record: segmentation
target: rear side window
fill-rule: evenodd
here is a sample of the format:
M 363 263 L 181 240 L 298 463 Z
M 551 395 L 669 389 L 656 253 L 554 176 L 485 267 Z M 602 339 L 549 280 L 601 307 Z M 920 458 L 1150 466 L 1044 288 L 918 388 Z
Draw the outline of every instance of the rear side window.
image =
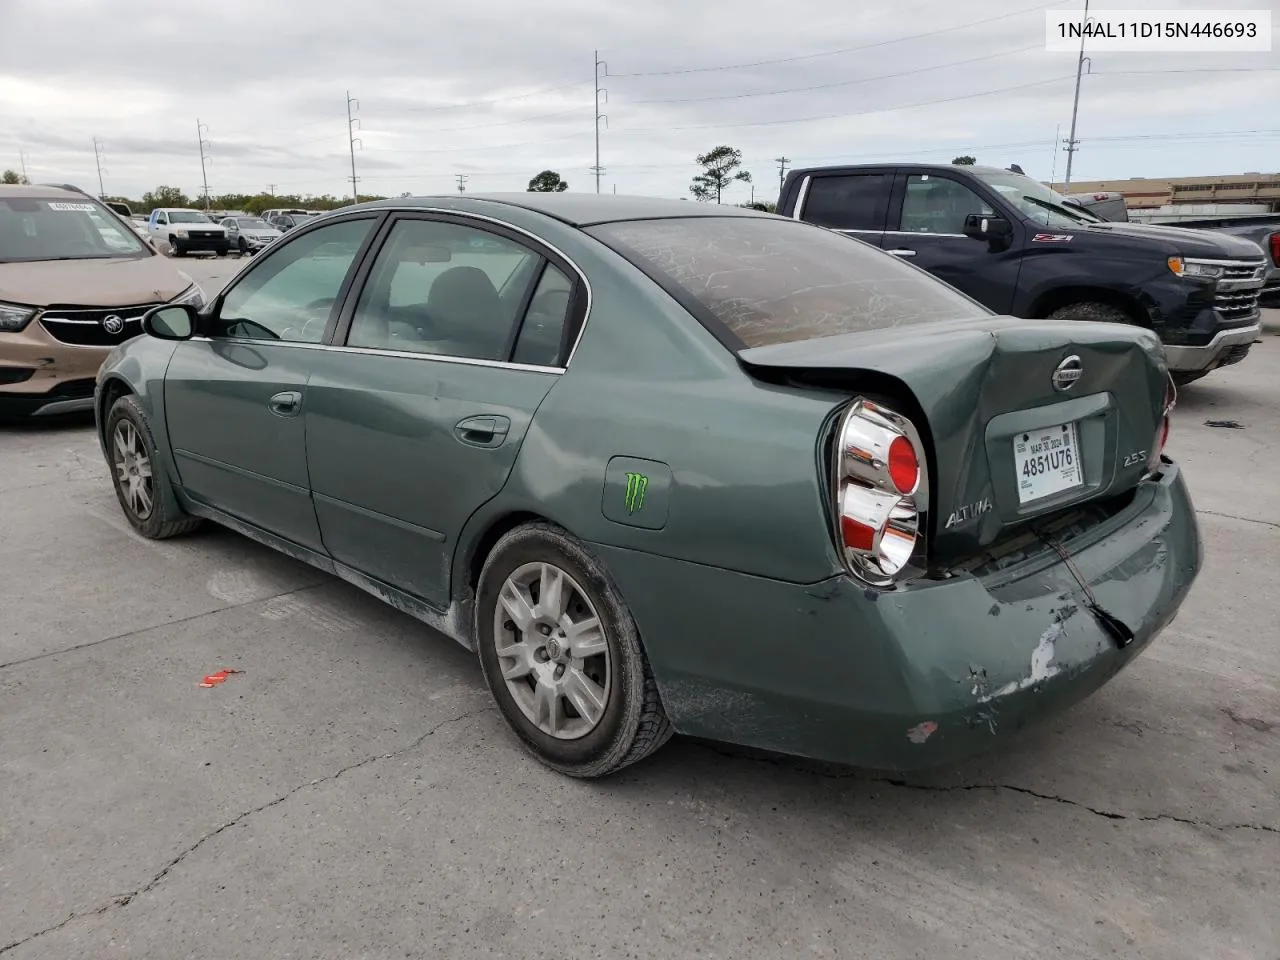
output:
M 891 191 L 891 175 L 886 173 L 869 173 L 855 175 L 819 176 L 812 178 L 804 202 L 801 218 L 808 222 L 835 229 L 880 231 L 884 229 L 889 196 Z
M 861 241 L 834 232 L 775 217 L 694 217 L 620 222 L 595 226 L 587 231 L 629 259 L 700 318 L 718 324 L 717 334 L 734 350 L 913 324 L 992 315 L 987 309 L 941 281 Z

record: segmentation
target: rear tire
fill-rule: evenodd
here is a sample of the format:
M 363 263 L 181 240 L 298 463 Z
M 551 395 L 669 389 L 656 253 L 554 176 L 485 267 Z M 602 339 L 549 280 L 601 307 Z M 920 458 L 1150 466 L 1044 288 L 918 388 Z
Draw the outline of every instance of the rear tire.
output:
M 603 564 L 565 530 L 543 521 L 515 528 L 500 539 L 485 561 L 477 589 L 474 636 L 484 677 L 504 717 L 525 747 L 545 765 L 579 779 L 602 777 L 648 756 L 674 734 L 667 718 L 633 618 Z
M 136 531 L 148 539 L 165 539 L 194 531 L 203 522 L 181 510 L 164 471 L 156 469 L 155 442 L 144 411 L 136 396 L 130 394 L 119 398 L 108 413 L 105 429 L 107 457 L 117 497 L 125 516 Z
M 1133 318 L 1119 308 L 1110 305 L 1094 302 L 1081 302 L 1060 307 L 1049 315 L 1047 319 L 1094 322 L 1107 322 L 1134 325 Z

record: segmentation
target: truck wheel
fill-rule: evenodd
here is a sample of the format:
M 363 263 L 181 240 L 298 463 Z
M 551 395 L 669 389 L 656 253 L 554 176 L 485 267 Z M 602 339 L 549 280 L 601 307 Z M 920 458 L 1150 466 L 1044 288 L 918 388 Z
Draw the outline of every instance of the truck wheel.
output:
M 544 764 L 579 779 L 601 777 L 646 757 L 673 735 L 635 623 L 612 579 L 598 559 L 581 543 L 560 528 L 542 521 L 518 527 L 505 535 L 488 555 L 479 579 L 475 609 L 475 639 L 483 674 L 504 718 L 526 748 Z
M 219 257 L 226 257 L 229 252 L 229 246 L 227 247 L 221 247 L 217 249 L 216 254 Z
M 1081 302 L 1067 305 L 1059 308 L 1049 315 L 1047 319 L 1095 322 L 1106 322 L 1133 325 L 1133 319 L 1124 311 L 1116 307 L 1105 304 L 1093 302 Z
M 186 253 L 185 249 L 180 246 L 174 237 L 170 236 L 168 240 L 172 256 L 180 258 L 181 257 L 185 257 Z

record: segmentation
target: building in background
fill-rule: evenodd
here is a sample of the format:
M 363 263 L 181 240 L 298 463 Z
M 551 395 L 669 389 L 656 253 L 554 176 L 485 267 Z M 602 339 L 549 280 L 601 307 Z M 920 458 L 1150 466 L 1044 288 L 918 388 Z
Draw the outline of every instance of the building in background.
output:
M 1204 177 L 1148 178 L 1119 179 L 1087 182 L 1073 181 L 1068 189 L 1058 182 L 1051 185 L 1057 191 L 1081 194 L 1118 192 L 1123 195 L 1130 214 L 1136 218 L 1158 217 L 1163 220 L 1204 218 L 1224 214 L 1260 214 L 1280 212 L 1280 173 L 1263 173 L 1251 172 L 1239 175 Z

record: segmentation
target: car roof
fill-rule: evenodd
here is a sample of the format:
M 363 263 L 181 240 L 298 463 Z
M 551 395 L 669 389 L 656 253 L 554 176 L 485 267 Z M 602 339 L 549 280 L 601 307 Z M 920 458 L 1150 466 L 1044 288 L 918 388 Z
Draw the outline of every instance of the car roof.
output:
M 890 168 L 908 171 L 930 171 L 942 169 L 965 172 L 993 174 L 1014 172 L 1005 169 L 988 165 L 963 165 L 944 163 L 910 163 L 887 160 L 880 162 L 820 165 L 811 167 L 795 168 L 790 172 L 793 177 L 809 174 L 841 172 L 872 168 Z
M 611 222 L 635 220 L 704 217 L 767 217 L 771 215 L 729 204 L 716 204 L 674 199 L 610 194 L 512 192 L 508 193 L 483 193 L 398 198 L 364 204 L 360 207 L 439 208 L 477 211 L 495 205 L 514 206 L 544 214 L 576 227 L 582 227 Z
M 61 197 L 85 200 L 86 195 L 80 192 L 56 186 L 35 184 L 27 185 L 14 185 L 2 184 L 0 188 L 0 196 L 22 198 L 38 198 Z M 96 199 L 89 196 L 90 200 Z

